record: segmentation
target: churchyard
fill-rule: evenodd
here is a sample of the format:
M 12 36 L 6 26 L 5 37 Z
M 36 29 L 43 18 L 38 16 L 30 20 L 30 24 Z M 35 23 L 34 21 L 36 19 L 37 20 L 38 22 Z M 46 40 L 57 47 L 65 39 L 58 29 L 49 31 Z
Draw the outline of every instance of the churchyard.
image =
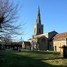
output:
M 8 49 L 6 50 L 1 50 L 0 53 L 0 67 L 67 67 L 67 59 L 66 58 L 62 58 L 62 56 L 60 55 L 61 54 L 53 51 L 28 51 L 30 50 L 21 51 L 21 52 L 13 50 Z

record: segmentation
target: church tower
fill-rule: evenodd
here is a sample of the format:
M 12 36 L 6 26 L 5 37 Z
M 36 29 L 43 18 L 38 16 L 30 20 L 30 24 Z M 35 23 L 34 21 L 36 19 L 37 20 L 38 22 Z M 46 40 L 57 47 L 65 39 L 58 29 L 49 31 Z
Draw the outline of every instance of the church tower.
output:
M 43 25 L 41 23 L 40 12 L 40 8 L 38 6 L 38 13 L 35 26 L 34 27 L 34 37 L 36 35 L 43 34 Z

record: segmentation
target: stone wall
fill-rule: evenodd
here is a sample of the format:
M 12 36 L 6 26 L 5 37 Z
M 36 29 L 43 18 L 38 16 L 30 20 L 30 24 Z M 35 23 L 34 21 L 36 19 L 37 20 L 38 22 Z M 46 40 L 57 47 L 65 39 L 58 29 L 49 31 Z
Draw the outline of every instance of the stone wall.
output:
M 59 41 L 53 41 L 53 43 L 54 51 L 61 52 L 62 51 L 60 47 L 64 46 L 65 44 L 66 46 L 66 40 L 61 40 Z

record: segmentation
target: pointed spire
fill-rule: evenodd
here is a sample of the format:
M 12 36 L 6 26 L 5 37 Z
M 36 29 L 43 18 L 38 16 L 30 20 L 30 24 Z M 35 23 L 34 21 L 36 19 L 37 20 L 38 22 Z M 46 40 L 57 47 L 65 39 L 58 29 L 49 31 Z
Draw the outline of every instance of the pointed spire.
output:
M 37 24 L 41 24 L 40 13 L 40 8 L 38 6 L 38 13 L 36 22 Z

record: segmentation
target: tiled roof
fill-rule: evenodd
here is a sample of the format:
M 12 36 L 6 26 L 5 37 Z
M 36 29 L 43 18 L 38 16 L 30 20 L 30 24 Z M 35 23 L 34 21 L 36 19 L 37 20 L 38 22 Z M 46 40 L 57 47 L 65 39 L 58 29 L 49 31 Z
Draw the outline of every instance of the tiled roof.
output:
M 56 40 L 65 40 L 63 39 L 67 38 L 67 32 L 63 32 L 65 33 L 62 33 L 55 35 L 53 39 Z

